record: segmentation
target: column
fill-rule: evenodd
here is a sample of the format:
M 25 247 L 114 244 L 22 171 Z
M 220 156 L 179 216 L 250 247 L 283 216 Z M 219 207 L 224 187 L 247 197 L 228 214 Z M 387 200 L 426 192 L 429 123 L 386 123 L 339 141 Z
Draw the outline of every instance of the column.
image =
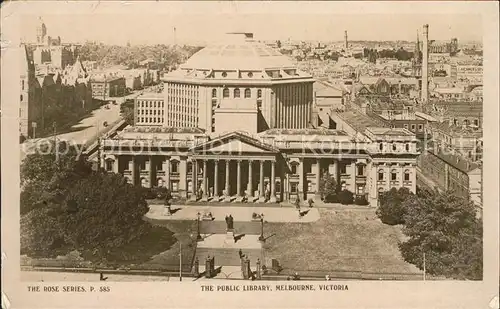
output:
M 219 160 L 215 159 L 217 160 L 214 160 L 215 167 L 214 184 L 214 200 L 218 201 L 219 193 L 218 182 L 219 168 L 218 170 L 219 164 Z
M 225 185 L 226 197 L 230 197 L 230 185 L 229 181 L 230 171 L 230 160 L 226 160 L 226 168 L 225 175 L 226 173 L 225 181 Z
M 113 162 L 113 172 L 115 173 L 119 173 L 119 156 L 115 156 L 115 160 Z
M 303 197 L 304 183 L 304 163 L 305 163 L 303 158 L 300 158 L 299 161 L 298 170 L 299 168 L 299 175 L 298 192 L 298 196 L 300 201 L 302 201 Z
M 260 181 L 259 185 L 260 193 L 259 201 L 263 201 L 265 200 L 264 183 L 264 162 L 262 159 L 260 162 Z
M 339 171 L 339 164 L 338 160 L 334 159 L 333 162 L 333 176 L 335 180 L 338 185 L 340 184 L 339 182 L 340 178 Z
M 131 170 L 132 184 L 135 185 L 136 185 L 136 160 L 135 156 L 132 156 L 131 163 Z
M 207 170 L 207 159 L 203 160 L 203 200 L 206 201 L 208 200 L 208 187 Z
M 192 160 L 192 174 L 191 181 L 192 185 L 191 200 L 192 200 L 196 201 L 197 197 L 197 181 L 196 177 L 197 171 L 197 162 L 196 160 Z
M 271 192 L 270 201 L 271 203 L 275 203 L 276 202 L 275 185 L 275 169 L 276 161 L 271 161 L 271 180 L 270 178 L 271 184 Z
M 164 166 L 165 176 L 165 185 L 168 190 L 171 190 L 170 175 L 170 159 L 169 157 L 165 157 L 165 161 L 163 162 Z
M 185 197 L 189 199 L 189 196 L 187 184 L 188 179 L 187 164 L 187 158 L 182 157 L 180 158 L 179 169 L 180 180 L 179 185 L 179 190 L 180 192 L 184 192 Z
M 236 194 L 238 198 L 239 197 L 241 196 L 241 160 L 237 160 L 237 190 Z
M 153 156 L 150 155 L 149 158 L 149 183 L 150 181 L 149 187 L 152 188 L 154 187 L 155 182 L 155 178 L 156 178 L 154 174 L 155 174 L 154 171 Z
M 321 178 L 320 179 L 321 169 L 321 159 L 318 158 L 317 161 L 316 166 L 317 164 L 316 178 L 316 186 L 315 199 L 319 201 L 320 200 L 321 200 L 320 188 L 320 184 Z
M 249 197 L 253 197 L 253 185 L 252 180 L 253 182 L 252 175 L 252 168 L 253 162 L 254 161 L 250 160 L 248 162 L 248 174 L 249 172 L 248 179 L 248 188 L 247 186 L 248 195 Z

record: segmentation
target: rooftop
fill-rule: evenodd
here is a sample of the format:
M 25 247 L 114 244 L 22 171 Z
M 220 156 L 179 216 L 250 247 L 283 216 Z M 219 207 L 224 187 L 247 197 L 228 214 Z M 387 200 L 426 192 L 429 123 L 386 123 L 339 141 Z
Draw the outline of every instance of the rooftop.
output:
M 168 127 L 146 126 L 131 126 L 124 129 L 123 132 L 146 133 L 169 133 L 198 134 L 202 134 L 205 132 L 203 129 L 197 128 L 181 127 L 183 128 Z
M 229 35 L 227 40 L 219 43 L 207 46 L 193 55 L 185 64 L 180 67 L 184 69 L 204 69 L 227 70 L 255 70 L 259 71 L 267 69 L 278 68 L 294 68 L 295 66 L 288 58 L 275 49 L 263 43 L 253 40 L 253 36 L 247 36 L 249 34 L 235 33 Z
M 138 96 L 137 99 L 138 100 L 156 99 L 164 99 L 164 95 L 163 93 L 151 92 L 147 92 L 149 93 L 144 93 Z
M 349 110 L 337 113 L 340 117 L 358 132 L 364 132 L 366 128 L 371 127 L 387 127 L 387 125 L 381 122 L 378 122 L 372 118 L 366 115 L 360 113 L 354 110 Z
M 428 152 L 444 161 L 455 168 L 465 173 L 467 173 L 475 169 L 480 167 L 480 165 L 469 160 L 459 155 L 449 154 L 445 154 L 441 152 L 436 152 L 428 150 Z
M 320 129 L 270 129 L 264 132 L 265 135 L 322 135 L 329 136 L 327 135 L 334 136 L 347 136 L 346 132 L 340 130 L 336 130 L 319 128 Z
M 465 126 L 457 126 L 453 124 L 452 123 L 451 125 L 449 121 L 445 121 L 441 122 L 437 122 L 432 124 L 432 127 L 455 137 L 468 137 L 472 138 L 476 137 L 477 138 L 482 137 L 483 133 L 481 128 L 476 128 Z

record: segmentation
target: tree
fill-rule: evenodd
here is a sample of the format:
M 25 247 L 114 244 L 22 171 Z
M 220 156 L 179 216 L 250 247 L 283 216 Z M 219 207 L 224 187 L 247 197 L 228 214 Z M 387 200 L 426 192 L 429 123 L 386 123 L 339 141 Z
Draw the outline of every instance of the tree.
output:
M 92 172 L 91 166 L 79 152 L 80 147 L 63 142 L 58 142 L 57 153 L 56 157 L 56 143 L 51 142 L 39 147 L 34 154 L 29 154 L 23 161 L 20 168 L 21 184 L 22 189 L 20 199 L 21 200 L 20 207 L 21 214 L 24 214 L 37 207 L 41 207 L 46 204 L 55 203 L 60 203 L 63 199 L 68 189 L 78 180 L 91 174 Z
M 120 105 L 120 113 L 122 118 L 130 125 L 134 125 L 134 101 L 132 100 L 126 100 L 125 102 Z
M 335 201 L 337 192 L 337 184 L 335 179 L 332 175 L 328 173 L 324 173 L 321 178 L 320 180 L 319 187 L 319 191 L 321 195 L 321 199 L 326 202 L 331 202 Z
M 376 211 L 377 216 L 380 218 L 383 223 L 391 225 L 404 224 L 404 217 L 403 219 L 405 213 L 404 202 L 408 197 L 412 195 L 408 188 L 403 187 L 398 189 L 394 188 L 388 191 L 384 192 L 380 195 L 380 201 L 379 206 Z
M 423 265 L 423 255 L 425 252 L 426 262 L 426 269 L 429 274 L 440 275 L 460 279 L 482 280 L 482 220 L 476 217 L 476 206 L 466 198 L 454 195 L 453 192 L 445 192 L 421 190 L 418 195 L 412 195 L 404 201 L 403 206 L 406 210 L 404 217 L 404 223 L 403 233 L 410 238 L 399 246 L 404 259 L 422 269 Z

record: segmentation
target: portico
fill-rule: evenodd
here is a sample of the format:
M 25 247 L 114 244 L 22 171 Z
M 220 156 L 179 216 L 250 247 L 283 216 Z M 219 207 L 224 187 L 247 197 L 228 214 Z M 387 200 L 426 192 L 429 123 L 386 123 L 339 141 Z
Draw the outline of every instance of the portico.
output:
M 193 191 L 199 193 L 191 196 L 191 200 L 218 201 L 276 202 L 277 198 L 276 191 L 276 181 L 277 169 L 281 168 L 279 150 L 239 132 L 234 132 L 197 146 L 191 149 L 191 157 L 197 168 L 202 167 L 202 171 L 195 174 L 202 174 L 203 178 L 195 183 L 196 187 Z

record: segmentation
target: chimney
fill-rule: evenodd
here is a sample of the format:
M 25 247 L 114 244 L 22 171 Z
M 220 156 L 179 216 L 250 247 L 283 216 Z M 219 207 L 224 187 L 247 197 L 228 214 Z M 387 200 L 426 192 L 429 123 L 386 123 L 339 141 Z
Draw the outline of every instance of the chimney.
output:
M 423 40 L 422 63 L 422 83 L 421 100 L 423 104 L 427 103 L 428 99 L 428 53 L 429 49 L 428 44 L 428 30 L 429 26 L 430 25 L 426 24 L 423 27 L 423 32 L 424 36 Z
M 347 31 L 345 31 L 344 36 L 344 45 L 345 49 L 348 49 L 349 45 L 348 47 L 348 35 Z

